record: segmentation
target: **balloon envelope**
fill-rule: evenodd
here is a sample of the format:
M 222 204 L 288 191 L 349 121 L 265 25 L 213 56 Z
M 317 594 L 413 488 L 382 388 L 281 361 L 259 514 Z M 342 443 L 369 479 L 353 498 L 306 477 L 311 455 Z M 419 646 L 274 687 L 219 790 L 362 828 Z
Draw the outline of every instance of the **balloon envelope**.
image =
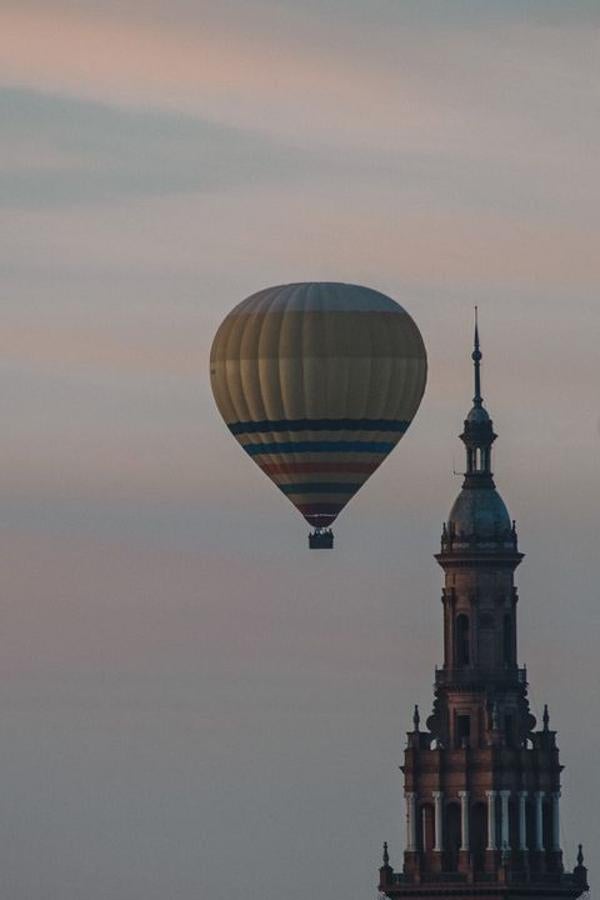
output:
M 271 287 L 254 294 L 235 307 L 219 327 L 211 349 L 211 383 L 216 403 L 229 429 L 247 453 L 291 501 L 310 524 L 320 529 L 328 526 L 402 438 L 417 410 L 425 388 L 427 369 L 425 346 L 415 322 L 399 304 L 377 291 L 356 285 L 312 282 Z

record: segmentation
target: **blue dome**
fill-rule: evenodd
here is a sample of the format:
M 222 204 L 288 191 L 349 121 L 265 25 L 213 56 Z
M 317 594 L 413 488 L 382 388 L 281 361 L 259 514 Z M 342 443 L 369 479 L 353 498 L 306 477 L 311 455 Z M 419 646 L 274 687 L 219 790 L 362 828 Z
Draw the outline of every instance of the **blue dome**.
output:
M 498 493 L 494 488 L 471 488 L 465 487 L 460 493 L 453 505 L 448 518 L 448 529 L 455 534 L 458 540 L 463 536 L 483 543 L 502 541 L 511 532 L 512 524 L 506 505 Z
M 486 424 L 491 422 L 490 417 L 488 413 L 483 406 L 474 405 L 466 417 L 466 422 L 477 425 Z

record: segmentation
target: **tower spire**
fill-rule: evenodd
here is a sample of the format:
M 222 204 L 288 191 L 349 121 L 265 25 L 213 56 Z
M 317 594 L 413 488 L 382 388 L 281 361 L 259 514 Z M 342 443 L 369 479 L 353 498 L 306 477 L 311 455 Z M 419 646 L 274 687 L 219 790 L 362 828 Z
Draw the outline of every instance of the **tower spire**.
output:
M 496 437 L 490 417 L 484 406 L 481 391 L 481 364 L 482 356 L 480 345 L 478 322 L 478 306 L 475 307 L 474 349 L 471 355 L 474 366 L 474 390 L 473 405 L 467 416 L 463 433 L 461 439 L 465 445 L 467 454 L 466 480 L 463 487 L 473 486 L 494 488 L 491 469 L 491 447 Z
M 474 373 L 475 393 L 473 398 L 473 402 L 476 407 L 481 407 L 482 403 L 480 366 L 482 355 L 480 349 L 480 345 L 478 325 L 478 307 L 475 305 L 475 319 L 474 342 L 474 349 L 472 355 L 472 359 L 474 363 Z
M 386 840 L 383 845 L 383 864 L 386 868 L 389 864 L 389 857 L 388 844 Z

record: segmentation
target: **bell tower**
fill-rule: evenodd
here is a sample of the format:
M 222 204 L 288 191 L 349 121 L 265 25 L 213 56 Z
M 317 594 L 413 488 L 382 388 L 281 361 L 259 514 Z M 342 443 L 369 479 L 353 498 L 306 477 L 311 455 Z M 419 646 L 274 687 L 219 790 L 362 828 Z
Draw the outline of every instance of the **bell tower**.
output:
M 474 349 L 474 398 L 460 437 L 466 448 L 466 470 L 461 490 L 442 529 L 441 548 L 436 558 L 444 573 L 442 596 L 444 640 L 444 666 L 436 668 L 433 710 L 422 731 L 419 710 L 415 708 L 412 731 L 408 733 L 403 766 L 406 808 L 406 840 L 402 872 L 392 870 L 386 844 L 380 875 L 379 892 L 390 898 L 447 896 L 476 898 L 502 895 L 518 898 L 578 898 L 587 888 L 587 875 L 580 846 L 577 866 L 571 873 L 564 870 L 560 838 L 560 764 L 555 732 L 551 730 L 546 706 L 540 729 L 528 706 L 526 669 L 518 666 L 515 572 L 524 555 L 519 551 L 516 527 L 496 489 L 492 471 L 492 446 L 497 436 L 481 395 L 481 351 L 476 317 Z

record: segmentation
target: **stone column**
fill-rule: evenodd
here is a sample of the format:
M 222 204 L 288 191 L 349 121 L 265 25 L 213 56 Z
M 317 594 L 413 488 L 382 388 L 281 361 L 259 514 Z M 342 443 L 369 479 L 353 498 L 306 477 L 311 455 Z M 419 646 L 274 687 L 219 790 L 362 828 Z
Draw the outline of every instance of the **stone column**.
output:
M 526 803 L 528 795 L 528 791 L 522 790 L 519 794 L 519 848 L 522 852 L 527 850 L 527 839 L 526 816 Z
M 460 851 L 469 851 L 469 791 L 459 791 L 458 793 L 461 803 L 461 842 Z
M 488 790 L 486 794 L 488 806 L 488 850 L 497 850 L 496 827 L 496 818 L 495 813 L 497 791 L 493 790 Z
M 416 828 L 415 805 L 415 792 L 405 792 L 406 808 L 406 852 L 415 852 L 416 848 Z
M 552 793 L 552 850 L 556 852 L 560 852 L 560 820 L 559 803 L 561 794 L 560 790 Z
M 535 826 L 535 842 L 536 844 L 535 849 L 538 851 L 544 851 L 543 834 L 543 807 L 544 791 L 537 791 L 535 794 L 536 805 Z
M 443 792 L 439 791 L 434 791 L 432 794 L 435 806 L 435 838 L 434 851 L 441 852 L 443 848 L 442 821 L 443 815 Z
M 501 849 L 504 850 L 510 849 L 509 832 L 509 806 L 510 790 L 500 790 L 501 804 Z

